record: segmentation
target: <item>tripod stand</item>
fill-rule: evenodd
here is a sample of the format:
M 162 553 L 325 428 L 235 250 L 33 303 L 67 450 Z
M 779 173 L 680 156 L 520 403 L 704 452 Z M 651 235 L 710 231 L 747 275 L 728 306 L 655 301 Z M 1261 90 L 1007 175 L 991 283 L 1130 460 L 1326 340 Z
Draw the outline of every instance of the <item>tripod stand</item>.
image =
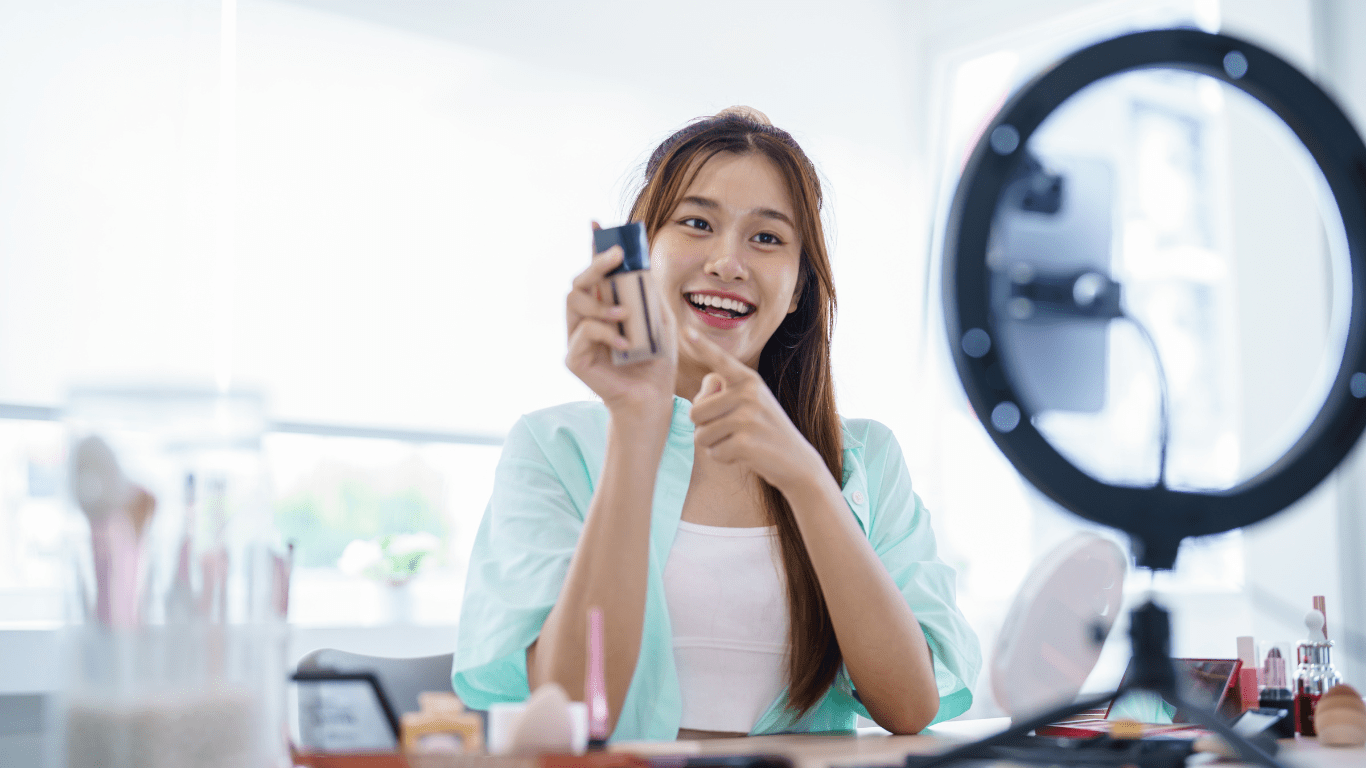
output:
M 962 761 L 999 759 L 1006 757 L 1015 762 L 1057 764 L 1065 762 L 1099 764 L 1136 764 L 1143 768 L 1154 768 L 1173 764 L 1173 753 L 1157 751 L 1146 756 L 1131 750 L 1122 753 L 1097 750 L 1071 751 L 1073 756 L 1060 758 L 1058 749 L 1020 747 L 1029 732 L 1080 712 L 1097 707 L 1130 691 L 1143 690 L 1159 694 L 1193 722 L 1215 733 L 1231 746 L 1241 759 L 1270 768 L 1287 768 L 1268 752 L 1237 733 L 1215 713 L 1187 702 L 1177 690 L 1177 676 L 1170 654 L 1170 617 L 1165 609 L 1148 600 L 1131 613 L 1130 635 L 1133 649 L 1133 674 L 1130 682 L 1113 693 L 1068 704 L 1012 725 L 1008 730 L 935 756 L 911 756 L 906 759 L 906 768 L 934 768 Z

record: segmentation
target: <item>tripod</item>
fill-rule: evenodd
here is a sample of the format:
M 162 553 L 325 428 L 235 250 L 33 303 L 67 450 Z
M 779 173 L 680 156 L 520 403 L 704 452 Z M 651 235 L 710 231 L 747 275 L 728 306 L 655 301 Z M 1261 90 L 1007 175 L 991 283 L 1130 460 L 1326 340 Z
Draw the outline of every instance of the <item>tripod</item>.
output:
M 1070 750 L 1072 757 L 1060 757 L 1058 749 L 1020 747 L 1029 732 L 1080 712 L 1097 707 L 1130 691 L 1143 690 L 1159 694 L 1193 722 L 1215 733 L 1231 746 L 1243 760 L 1270 768 L 1287 768 L 1268 752 L 1237 733 L 1215 713 L 1189 703 L 1178 693 L 1176 672 L 1170 656 L 1170 617 L 1165 609 L 1148 600 L 1131 613 L 1130 635 L 1133 649 L 1133 674 L 1130 682 L 1113 693 L 1067 704 L 1013 725 L 1006 731 L 934 756 L 909 756 L 905 768 L 932 768 L 966 760 L 991 760 L 1005 757 L 1016 762 L 1033 762 L 1054 765 L 1065 762 L 1097 764 L 1136 764 L 1144 768 L 1152 768 L 1174 764 L 1172 752 L 1153 752 L 1148 760 L 1131 750 L 1123 753 L 1094 750 Z

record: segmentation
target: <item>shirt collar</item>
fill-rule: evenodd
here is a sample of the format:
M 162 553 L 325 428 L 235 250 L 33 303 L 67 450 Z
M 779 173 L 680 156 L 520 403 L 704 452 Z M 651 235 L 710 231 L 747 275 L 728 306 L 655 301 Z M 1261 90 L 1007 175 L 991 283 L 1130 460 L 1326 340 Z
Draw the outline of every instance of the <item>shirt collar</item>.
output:
M 673 411 L 671 426 L 671 431 L 686 433 L 690 433 L 694 432 L 695 426 L 690 418 L 691 402 L 675 394 L 674 398 Z

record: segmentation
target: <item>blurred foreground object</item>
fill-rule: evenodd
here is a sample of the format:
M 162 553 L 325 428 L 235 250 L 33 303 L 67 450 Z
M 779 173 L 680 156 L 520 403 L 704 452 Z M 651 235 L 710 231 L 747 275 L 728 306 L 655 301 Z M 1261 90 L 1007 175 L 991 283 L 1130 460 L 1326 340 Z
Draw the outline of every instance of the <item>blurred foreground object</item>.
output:
M 67 622 L 62 637 L 63 678 L 57 708 L 63 764 L 75 768 L 149 768 L 196 765 L 259 767 L 276 763 L 284 753 L 281 734 L 288 568 L 273 533 L 260 445 L 265 419 L 261 398 L 250 394 L 157 390 L 81 390 L 73 393 L 66 412 L 71 448 L 72 513 L 68 514 Z
M 1356 689 L 1349 685 L 1340 684 L 1332 687 L 1320 698 L 1315 711 L 1315 725 L 1320 743 L 1334 747 L 1366 747 L 1366 704 Z
M 1123 603 L 1123 578 L 1127 570 L 1127 557 L 1116 543 L 1091 533 L 1078 533 L 1041 558 L 1024 580 L 1000 631 L 992 658 L 991 677 L 995 701 L 1009 714 L 1016 717 L 1040 712 L 1073 701 L 1091 672 Z

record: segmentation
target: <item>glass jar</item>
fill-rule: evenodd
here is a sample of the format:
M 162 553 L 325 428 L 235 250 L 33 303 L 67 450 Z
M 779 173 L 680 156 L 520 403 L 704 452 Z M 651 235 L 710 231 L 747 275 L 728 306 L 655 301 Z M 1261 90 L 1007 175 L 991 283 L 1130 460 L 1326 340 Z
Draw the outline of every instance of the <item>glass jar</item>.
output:
M 266 423 L 261 397 L 247 393 L 220 394 L 209 390 L 76 390 L 68 402 L 68 576 L 62 671 L 53 765 L 75 768 L 186 766 L 260 767 L 277 765 L 285 750 L 281 735 L 289 561 L 274 533 L 261 445 Z

